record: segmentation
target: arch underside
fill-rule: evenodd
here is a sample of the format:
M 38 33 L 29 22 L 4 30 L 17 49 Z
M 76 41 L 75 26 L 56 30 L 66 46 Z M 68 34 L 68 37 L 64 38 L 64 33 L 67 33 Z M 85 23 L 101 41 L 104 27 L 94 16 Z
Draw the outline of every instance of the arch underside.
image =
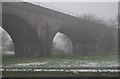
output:
M 3 16 L 2 21 L 3 19 L 2 24 L 2 28 L 6 30 L 8 32 L 12 39 L 14 44 L 14 51 L 16 56 L 21 56 L 23 57 L 26 56 L 24 57 L 29 56 L 42 56 L 46 54 L 43 49 L 44 49 L 43 40 L 39 38 L 38 38 L 37 34 L 30 24 L 28 22 L 21 18 L 15 15 L 9 14 L 7 14 L 3 13 L 2 18 Z

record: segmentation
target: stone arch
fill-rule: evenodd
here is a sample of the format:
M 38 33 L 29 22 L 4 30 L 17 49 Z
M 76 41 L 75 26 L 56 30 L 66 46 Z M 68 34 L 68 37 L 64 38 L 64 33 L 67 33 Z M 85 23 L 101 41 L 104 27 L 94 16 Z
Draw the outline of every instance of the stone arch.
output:
M 68 27 L 64 26 L 63 26 L 61 30 L 60 28 L 60 32 L 64 34 L 70 38 L 72 42 L 73 46 L 73 52 L 74 54 L 89 55 L 93 53 L 93 54 L 97 52 L 97 48 L 96 44 L 97 46 L 97 41 L 95 39 L 91 34 L 92 33 L 88 33 L 90 32 L 85 29 L 83 28 L 85 27 L 81 27 L 79 24 L 75 24 L 74 22 L 74 26 L 72 23 L 71 26 Z
M 14 44 L 14 48 L 15 56 L 22 56 L 22 57 L 26 56 L 24 57 L 28 56 L 28 57 L 30 56 L 34 56 L 39 55 L 37 56 L 41 55 L 41 44 L 40 46 L 41 42 L 40 43 L 39 39 L 36 33 L 32 27 L 29 23 L 30 22 L 28 22 L 20 17 L 16 15 L 3 13 L 2 16 L 2 28 L 8 32 L 12 39 Z

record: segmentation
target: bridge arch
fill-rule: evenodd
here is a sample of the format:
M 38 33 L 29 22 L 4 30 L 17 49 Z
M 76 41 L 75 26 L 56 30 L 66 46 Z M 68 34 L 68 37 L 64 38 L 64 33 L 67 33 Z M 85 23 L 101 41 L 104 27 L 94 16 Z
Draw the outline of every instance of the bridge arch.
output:
M 32 56 L 41 55 L 41 50 L 42 48 L 41 43 L 36 33 L 30 24 L 25 20 L 18 16 L 13 14 L 9 14 L 3 13 L 2 16 L 2 23 L 3 21 L 2 26 L 2 28 L 8 32 L 12 39 L 14 44 L 14 48 L 15 56 L 23 56 L 21 57 L 26 56 L 24 57 L 28 56 Z
M 97 47 L 97 41 L 93 36 L 85 27 L 87 25 L 81 24 L 77 24 L 73 23 L 75 24 L 70 24 L 70 26 L 66 27 L 67 26 L 63 26 L 59 29 L 59 33 L 60 32 L 64 34 L 71 40 L 73 47 L 73 53 L 76 54 L 86 55 L 93 54 L 99 51 Z M 81 23 L 83 23 L 82 21 Z

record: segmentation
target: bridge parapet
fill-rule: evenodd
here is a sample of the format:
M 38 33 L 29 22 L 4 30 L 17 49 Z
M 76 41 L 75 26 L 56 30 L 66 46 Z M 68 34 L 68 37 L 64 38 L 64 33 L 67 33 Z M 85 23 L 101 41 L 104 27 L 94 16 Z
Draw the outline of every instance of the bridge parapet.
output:
M 76 16 L 76 14 L 72 12 L 65 10 L 64 10 L 60 8 L 55 7 L 51 5 L 45 4 L 47 3 L 39 2 L 27 2 L 29 3 L 43 7 L 57 11 L 68 15 L 75 16 Z

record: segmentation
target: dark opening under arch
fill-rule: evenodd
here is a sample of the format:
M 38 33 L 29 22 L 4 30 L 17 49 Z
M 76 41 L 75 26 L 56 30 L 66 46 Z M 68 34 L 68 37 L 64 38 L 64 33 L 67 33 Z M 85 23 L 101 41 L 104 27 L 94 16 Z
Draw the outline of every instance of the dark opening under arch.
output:
M 26 56 L 24 57 L 29 56 L 35 56 L 40 54 L 41 52 L 40 42 L 36 33 L 30 24 L 26 21 L 20 17 L 12 14 L 7 14 L 3 13 L 2 16 L 2 28 L 6 30 L 8 32 L 12 39 L 14 44 L 14 51 L 16 56 Z

